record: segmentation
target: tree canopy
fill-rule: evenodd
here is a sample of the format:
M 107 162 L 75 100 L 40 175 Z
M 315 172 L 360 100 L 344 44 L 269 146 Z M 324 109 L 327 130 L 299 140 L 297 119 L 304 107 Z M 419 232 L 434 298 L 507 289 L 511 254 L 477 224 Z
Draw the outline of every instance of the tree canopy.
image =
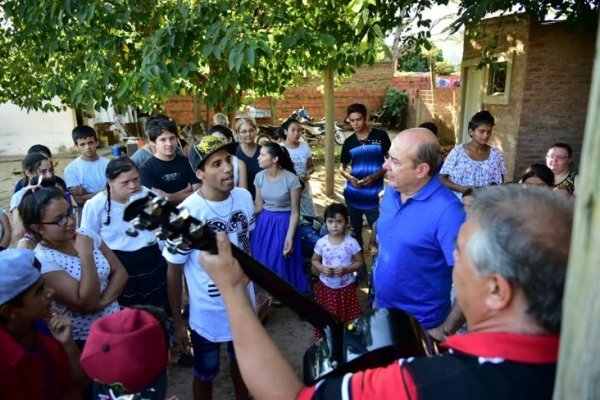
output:
M 373 64 L 384 49 L 383 37 L 410 18 L 419 28 L 402 39 L 416 46 L 426 41 L 431 22 L 422 16 L 422 10 L 437 4 L 447 4 L 449 0 L 353 0 L 344 2 L 337 0 L 149 0 L 142 2 L 134 0 L 66 0 L 58 1 L 24 0 L 0 0 L 0 101 L 10 101 L 24 108 L 48 110 L 56 107 L 50 102 L 58 97 L 66 107 L 105 108 L 111 100 L 116 105 L 129 105 L 148 110 L 161 107 L 173 93 L 200 95 L 209 106 L 230 111 L 239 101 L 244 92 L 251 91 L 259 96 L 278 94 L 300 77 L 330 68 L 338 74 L 350 73 L 361 64 Z M 552 10 L 571 21 L 596 21 L 599 0 L 549 0 L 541 2 L 486 0 L 460 0 L 459 15 L 452 27 L 476 24 L 487 12 L 521 10 L 542 18 Z
M 0 2 L 0 102 L 9 100 L 22 107 L 37 109 L 53 109 L 51 100 L 57 96 L 65 105 L 73 107 L 98 108 L 107 106 L 110 98 L 115 105 L 133 105 L 147 109 L 161 106 L 172 93 L 201 93 L 208 105 L 229 108 L 235 105 L 244 91 L 252 90 L 259 95 L 280 93 L 299 76 L 329 67 L 342 74 L 365 63 L 372 64 L 383 47 L 384 35 L 394 26 L 396 10 L 406 6 L 402 0 L 354 0 L 349 2 L 329 1 L 222 0 L 218 1 L 162 0 L 65 1 L 14 0 Z

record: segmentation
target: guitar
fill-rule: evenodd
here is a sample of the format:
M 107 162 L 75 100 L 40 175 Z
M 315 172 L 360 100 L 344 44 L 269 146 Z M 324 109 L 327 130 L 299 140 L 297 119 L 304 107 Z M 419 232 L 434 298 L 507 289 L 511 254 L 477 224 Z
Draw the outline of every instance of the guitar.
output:
M 437 355 L 437 349 L 419 323 L 409 314 L 401 310 L 391 309 L 380 309 L 350 322 L 342 323 L 338 318 L 316 302 L 298 291 L 284 280 L 237 247 L 232 245 L 232 253 L 247 276 L 289 307 L 300 316 L 324 332 L 324 336 L 305 352 L 303 362 L 304 382 L 309 385 L 323 378 L 338 376 L 371 367 L 383 366 L 401 357 Z M 165 198 L 148 193 L 133 196 L 125 209 L 124 219 L 132 224 L 133 228 L 125 232 L 133 236 L 137 235 L 137 230 L 151 230 L 159 240 L 165 240 L 168 251 L 175 252 L 179 249 L 197 249 L 217 253 L 215 234 L 204 224 L 191 216 L 186 208 L 179 209 L 169 203 Z

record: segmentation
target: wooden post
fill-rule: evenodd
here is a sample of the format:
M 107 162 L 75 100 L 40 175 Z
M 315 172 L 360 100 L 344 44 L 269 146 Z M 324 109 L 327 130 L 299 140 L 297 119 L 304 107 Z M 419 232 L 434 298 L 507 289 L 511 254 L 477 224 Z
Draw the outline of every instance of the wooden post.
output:
M 597 179 L 600 166 L 600 43 L 597 39 L 595 61 L 581 158 L 580 179 L 576 188 L 575 216 L 566 286 L 563 302 L 563 313 L 559 360 L 554 395 L 554 399 L 596 399 L 600 394 L 600 347 L 598 343 L 600 336 L 600 297 L 598 287 L 600 280 L 600 252 L 598 248 L 600 241 L 600 208 L 598 202 L 600 195 L 600 186 Z
M 334 138 L 334 121 L 335 117 L 334 102 L 334 76 L 332 68 L 330 67 L 325 69 L 323 78 L 324 82 L 325 119 L 326 123 L 325 148 L 325 194 L 328 196 L 333 196 L 334 192 Z

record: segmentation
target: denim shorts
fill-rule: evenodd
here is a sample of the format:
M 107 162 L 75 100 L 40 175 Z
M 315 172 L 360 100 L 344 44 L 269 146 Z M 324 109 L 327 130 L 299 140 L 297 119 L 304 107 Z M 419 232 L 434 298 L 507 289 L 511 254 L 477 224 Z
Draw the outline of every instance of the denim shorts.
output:
M 218 375 L 220 367 L 220 347 L 223 342 L 212 342 L 197 333 L 193 330 L 191 330 L 191 341 L 194 353 L 194 374 L 197 379 L 204 382 L 212 381 Z M 225 342 L 227 345 L 227 352 L 230 360 L 236 360 L 232 341 Z

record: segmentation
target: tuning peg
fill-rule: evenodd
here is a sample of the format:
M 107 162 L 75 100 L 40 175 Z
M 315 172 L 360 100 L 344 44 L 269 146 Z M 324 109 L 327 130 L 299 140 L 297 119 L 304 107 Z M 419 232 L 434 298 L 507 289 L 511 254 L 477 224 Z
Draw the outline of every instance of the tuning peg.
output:
M 150 221 L 141 216 L 138 216 L 133 219 L 130 222 L 133 227 L 138 230 L 145 230 L 150 225 Z
M 182 213 L 178 214 L 173 212 L 171 212 L 169 216 L 169 221 L 170 225 L 177 229 L 181 228 L 184 224 L 186 219 L 186 216 Z
M 205 225 L 200 223 L 191 223 L 190 225 L 189 232 L 191 236 L 195 238 L 200 238 L 198 237 L 202 236 L 202 232 Z
M 171 243 L 178 248 L 189 248 L 191 247 L 191 243 L 185 236 L 181 235 L 180 235 L 175 238 L 170 240 Z
M 165 208 L 167 208 L 169 205 L 168 201 L 166 197 L 157 197 L 152 200 L 151 204 L 147 207 L 145 211 L 149 214 L 151 215 L 158 216 L 162 214 Z
M 165 228 L 165 227 L 161 226 L 152 231 L 155 237 L 156 237 L 160 240 L 164 240 L 167 239 L 168 236 L 170 232 Z
M 125 231 L 126 235 L 127 235 L 131 237 L 136 237 L 140 234 L 139 233 L 136 228 L 132 227 L 130 227 Z

